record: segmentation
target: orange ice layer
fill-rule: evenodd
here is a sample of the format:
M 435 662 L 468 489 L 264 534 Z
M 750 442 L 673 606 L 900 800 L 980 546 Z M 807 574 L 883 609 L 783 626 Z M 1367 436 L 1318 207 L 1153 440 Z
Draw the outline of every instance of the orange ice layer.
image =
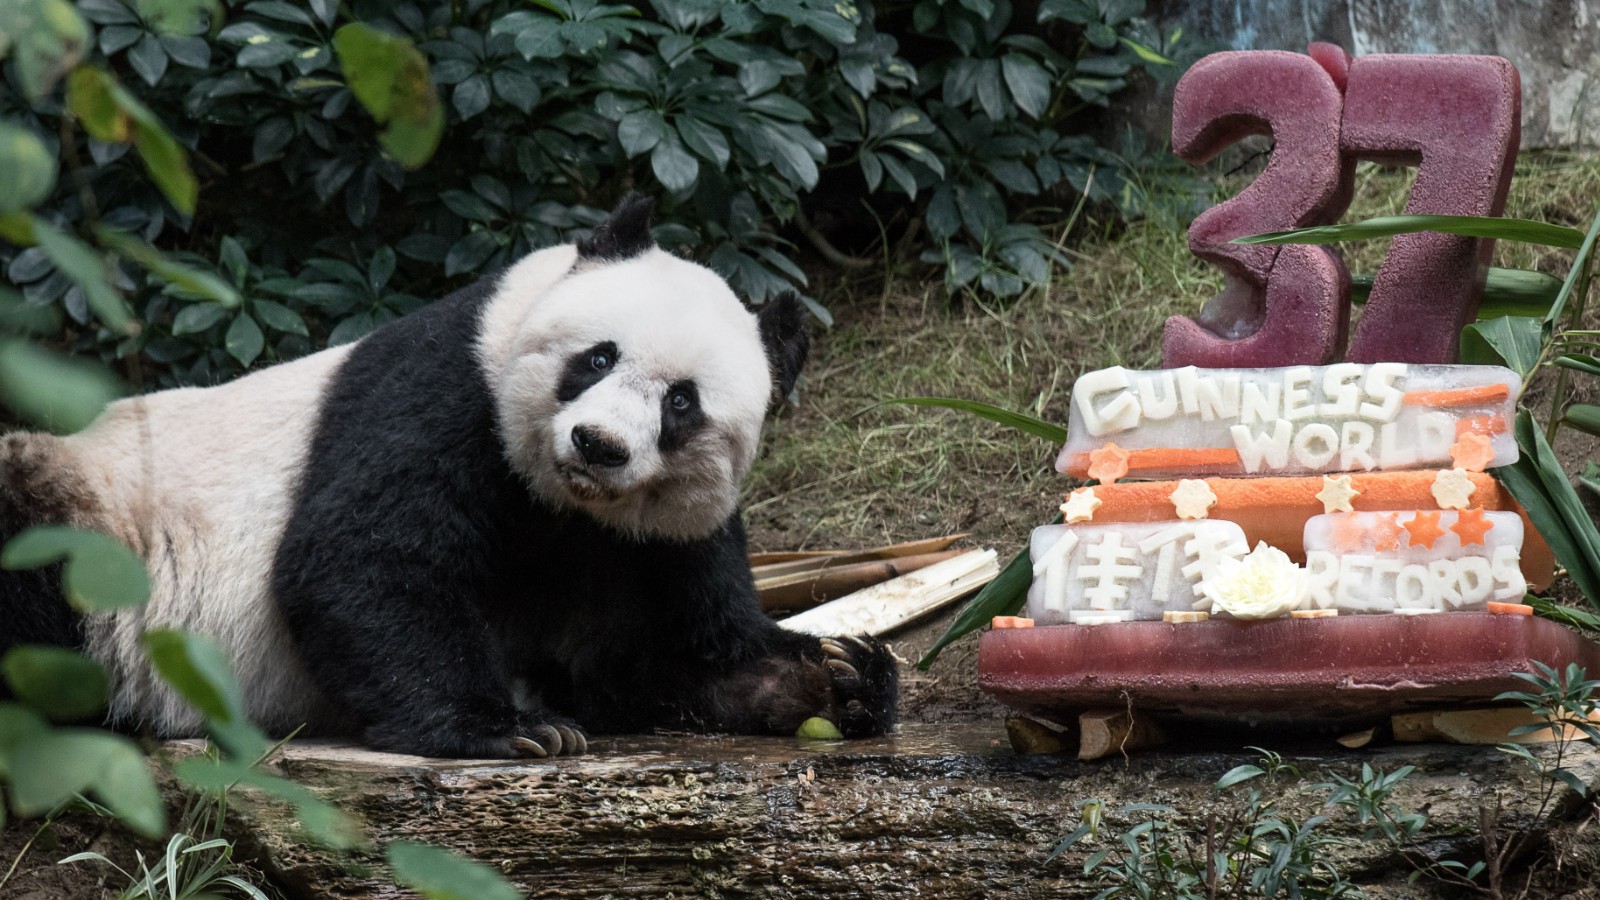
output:
M 1204 478 L 1217 500 L 1208 513 L 1208 518 L 1235 522 L 1243 528 L 1251 548 L 1260 540 L 1287 553 L 1298 563 L 1304 564 L 1303 529 L 1309 517 L 1324 513 L 1323 503 L 1314 495 L 1323 488 L 1323 475 L 1304 477 Z M 1436 469 L 1348 474 L 1358 495 L 1350 501 L 1354 511 L 1425 510 L 1438 507 L 1431 492 Z M 1101 502 L 1093 517 L 1093 524 L 1162 521 L 1176 518 L 1170 494 L 1179 486 L 1177 481 L 1121 482 L 1095 487 L 1095 497 Z M 1519 505 L 1495 478 L 1483 472 L 1466 473 L 1476 487 L 1470 498 L 1473 505 L 1492 511 L 1517 511 L 1522 517 L 1525 531 L 1520 565 L 1531 590 L 1543 590 L 1552 582 L 1555 566 L 1552 552 Z

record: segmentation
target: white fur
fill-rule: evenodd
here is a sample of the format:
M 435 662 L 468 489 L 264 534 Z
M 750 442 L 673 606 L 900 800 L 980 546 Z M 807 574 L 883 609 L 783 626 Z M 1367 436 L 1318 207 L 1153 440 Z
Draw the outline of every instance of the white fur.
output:
M 485 314 L 480 358 L 496 397 L 501 438 L 509 462 L 547 503 L 575 508 L 625 533 L 683 539 L 703 537 L 721 526 L 736 509 L 740 484 L 753 462 L 771 389 L 771 374 L 755 318 L 715 273 L 656 249 L 620 263 L 574 264 L 571 248 L 554 248 L 528 257 L 508 272 Z M 709 426 L 669 460 L 657 450 L 663 397 L 671 383 L 693 379 Z M 620 348 L 615 369 L 598 384 L 564 407 L 555 397 L 564 367 L 570 357 L 607 340 Z M 590 470 L 583 466 L 569 436 L 576 424 L 597 427 L 625 445 L 631 460 L 618 469 Z M 554 275 L 566 264 L 566 277 Z
M 87 430 L 62 440 L 65 450 L 102 504 L 103 528 L 146 558 L 152 581 L 152 597 L 146 608 L 86 619 L 87 650 L 110 670 L 116 690 L 109 707 L 112 717 L 148 724 L 163 735 L 198 734 L 202 719 L 149 668 L 139 641 L 147 628 L 182 628 L 210 635 L 218 641 L 242 683 L 246 708 L 254 720 L 275 732 L 293 728 L 322 716 L 318 692 L 306 674 L 269 593 L 272 562 L 290 512 L 314 430 L 323 390 L 350 349 L 347 345 L 257 372 L 221 386 L 164 391 L 114 402 Z

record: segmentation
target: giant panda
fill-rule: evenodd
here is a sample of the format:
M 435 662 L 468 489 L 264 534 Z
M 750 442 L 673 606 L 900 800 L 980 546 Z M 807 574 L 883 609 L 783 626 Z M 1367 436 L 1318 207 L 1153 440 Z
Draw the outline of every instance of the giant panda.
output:
M 658 249 L 649 234 L 650 201 L 632 196 L 584 241 L 548 248 L 359 340 L 212 387 L 167 390 L 115 402 L 85 431 L 65 437 L 17 432 L 0 439 L 0 538 L 34 523 L 62 523 L 109 533 L 142 555 L 153 579 L 147 607 L 80 617 L 61 599 L 57 572 L 0 572 L 0 652 L 25 642 L 80 646 L 111 673 L 110 722 L 166 738 L 198 734 L 200 716 L 154 675 L 139 645 L 144 629 L 173 626 L 213 636 L 233 662 L 250 716 L 269 731 L 351 736 L 376 749 L 445 757 L 502 758 L 584 753 L 588 734 L 668 730 L 791 733 L 809 716 L 830 717 L 848 737 L 882 733 L 894 723 L 897 678 L 893 653 L 871 637 L 816 638 L 781 630 L 761 609 L 753 587 L 737 500 L 771 402 L 792 389 L 809 348 L 800 305 L 787 294 L 750 313 L 714 272 Z

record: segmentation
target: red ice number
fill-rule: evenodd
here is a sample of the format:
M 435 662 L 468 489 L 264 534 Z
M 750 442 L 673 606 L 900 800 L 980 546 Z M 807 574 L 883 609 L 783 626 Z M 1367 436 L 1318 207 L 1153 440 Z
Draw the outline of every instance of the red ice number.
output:
M 1336 46 L 1315 44 L 1310 56 L 1272 50 L 1217 53 L 1199 62 L 1181 79 L 1174 97 L 1173 142 L 1177 155 L 1199 165 L 1247 134 L 1270 134 L 1276 143 L 1267 168 L 1245 191 L 1196 219 L 1190 230 L 1191 249 L 1223 270 L 1225 289 L 1194 318 L 1174 317 L 1166 323 L 1163 366 L 1245 367 L 1324 363 L 1336 359 L 1344 345 L 1349 312 L 1347 275 L 1337 255 L 1323 247 L 1233 245 L 1227 241 L 1248 234 L 1335 222 L 1349 205 L 1356 158 L 1415 165 L 1419 168 L 1406 213 L 1497 215 L 1502 212 L 1519 141 L 1520 85 L 1514 66 L 1499 57 L 1428 55 L 1373 55 L 1352 59 Z M 1460 330 L 1476 313 L 1492 242 L 1437 234 L 1395 237 L 1346 354 L 1351 361 L 1455 362 Z

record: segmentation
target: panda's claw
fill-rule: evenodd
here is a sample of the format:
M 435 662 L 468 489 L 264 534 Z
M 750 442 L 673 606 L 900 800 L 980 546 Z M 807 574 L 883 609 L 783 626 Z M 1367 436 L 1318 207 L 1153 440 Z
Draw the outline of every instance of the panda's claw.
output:
M 824 664 L 830 669 L 843 676 L 851 678 L 859 678 L 859 671 L 852 665 L 842 659 L 827 659 Z
M 563 737 L 556 727 L 546 724 L 540 724 L 529 729 L 531 738 L 545 749 L 549 756 L 560 756 L 563 748 Z
M 561 754 L 573 756 L 585 754 L 587 748 L 586 740 L 578 729 L 562 725 L 553 726 L 561 738 Z
M 875 650 L 874 646 L 860 636 L 856 635 L 845 635 L 841 638 L 852 642 L 863 651 L 874 652 Z
M 546 749 L 537 742 L 527 737 L 518 736 L 511 738 L 510 742 L 515 750 L 524 755 L 539 759 L 547 758 L 550 754 Z
M 838 659 L 848 661 L 851 656 L 851 651 L 842 644 L 835 640 L 830 638 L 821 638 L 820 644 L 824 653 Z

